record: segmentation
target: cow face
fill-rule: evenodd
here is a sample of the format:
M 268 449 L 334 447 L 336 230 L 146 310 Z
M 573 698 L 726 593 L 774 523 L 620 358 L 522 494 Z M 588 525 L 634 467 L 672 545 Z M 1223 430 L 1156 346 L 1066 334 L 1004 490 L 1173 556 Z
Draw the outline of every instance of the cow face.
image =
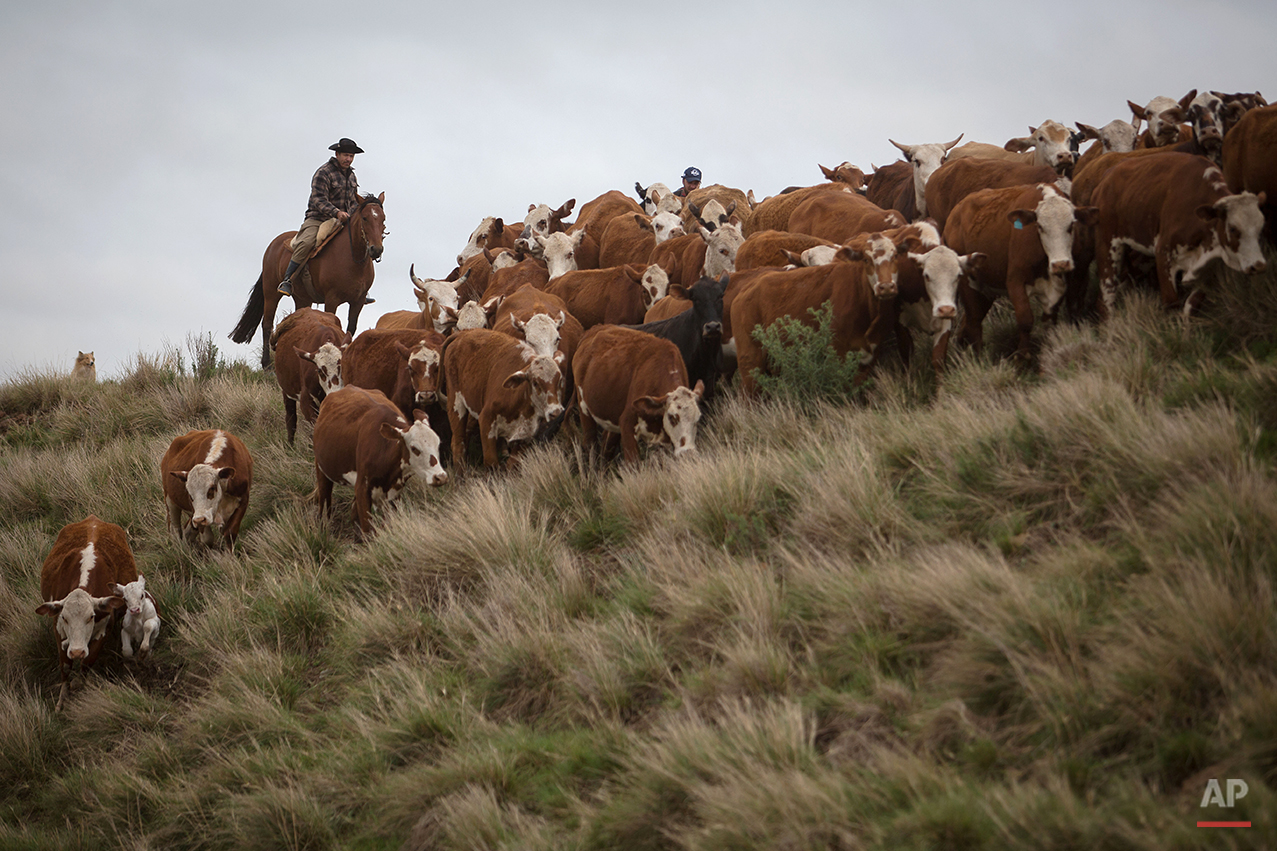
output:
M 583 228 L 570 235 L 563 233 L 553 233 L 548 236 L 535 235 L 533 239 L 546 263 L 549 279 L 552 280 L 570 271 L 576 271 L 578 267 L 575 253 L 587 233 Z
M 723 295 L 730 279 L 729 275 L 725 274 L 717 281 L 703 276 L 688 292 L 692 305 L 693 315 L 700 328 L 702 339 L 711 342 L 721 339 L 722 331 Z
M 570 199 L 555 211 L 544 204 L 529 205 L 528 213 L 524 221 L 524 226 L 521 236 L 526 239 L 538 236 L 546 237 L 553 233 L 561 232 L 565 229 L 561 221 L 570 215 L 575 205 L 575 199 Z
M 441 334 L 445 333 L 455 321 L 459 300 L 457 289 L 468 277 L 469 271 L 455 282 L 433 279 L 422 279 L 415 276 L 414 266 L 410 266 L 410 277 L 413 283 L 418 304 L 422 312 L 429 311 L 434 329 Z
M 140 616 L 146 595 L 144 576 L 139 575 L 138 579 L 125 585 L 116 584 L 114 588 L 115 594 L 123 598 L 127 612 L 135 617 Z
M 526 368 L 509 376 L 504 383 L 504 387 L 514 391 L 526 383 L 536 418 L 547 422 L 556 418 L 563 412 L 562 396 L 562 374 L 555 360 L 551 357 L 537 356 L 531 359 Z
M 1218 165 L 1221 161 L 1224 126 L 1224 103 L 1220 98 L 1209 92 L 1204 92 L 1199 95 L 1194 88 L 1178 104 L 1184 112 L 1187 120 L 1192 126 L 1194 138 L 1209 157 Z
M 90 643 L 103 635 L 109 623 L 104 616 L 113 610 L 124 608 L 125 600 L 119 596 L 94 597 L 82 588 L 76 588 L 60 601 L 46 602 L 37 608 L 36 613 L 56 618 L 55 626 L 61 650 L 69 660 L 79 660 L 87 657 Z
M 898 268 L 896 246 L 891 239 L 879 232 L 856 237 L 840 248 L 835 257 L 837 261 L 854 262 L 863 261 L 868 267 L 867 277 L 875 297 L 879 299 L 888 299 L 896 297 L 898 284 Z
M 458 267 L 464 264 L 467 260 L 483 252 L 493 241 L 493 235 L 500 235 L 504 227 L 503 220 L 488 215 L 471 234 L 465 246 L 456 258 Z
M 1264 224 L 1264 218 L 1260 208 L 1268 198 L 1263 191 L 1257 195 L 1248 192 L 1222 197 L 1212 205 L 1203 205 L 1197 209 L 1198 216 L 1212 224 L 1225 264 L 1237 271 L 1247 274 L 1256 274 L 1266 270 L 1266 264 L 1259 241 L 1259 236 Z
M 1036 128 L 1030 127 L 1029 136 L 1013 138 L 1004 145 L 1005 150 L 1016 152 L 1023 152 L 1031 149 L 1035 151 L 1034 164 L 1045 165 L 1062 172 L 1071 167 L 1074 160 L 1074 153 L 1070 146 L 1071 134 L 1067 127 L 1053 120 L 1047 120 Z
M 845 161 L 833 169 L 829 169 L 819 164 L 818 165 L 822 173 L 830 182 L 845 183 L 855 192 L 863 194 L 866 182 L 866 176 L 863 171 L 849 162 Z
M 657 264 L 653 263 L 644 270 L 639 282 L 644 294 L 645 309 L 650 309 L 655 302 L 663 298 L 668 294 L 669 280 L 668 275 L 662 267 Z
M 906 160 L 912 165 L 915 204 L 920 216 L 926 216 L 925 187 L 932 174 L 944 163 L 948 152 L 962 138 L 962 134 L 950 143 L 932 143 L 917 145 L 902 145 L 891 140 L 890 142 L 904 153 Z
M 381 434 L 388 439 L 397 439 L 401 444 L 401 473 L 404 479 L 418 475 L 431 486 L 438 486 L 446 483 L 448 478 L 440 463 L 440 439 L 430 426 L 425 412 L 415 411 L 414 422 L 407 428 L 390 423 L 382 423 Z
M 986 256 L 978 253 L 959 255 L 948 246 L 938 246 L 922 254 L 910 253 L 909 257 L 918 267 L 922 274 L 926 291 L 932 306 L 932 331 L 939 331 L 944 320 L 954 320 L 957 315 L 956 297 L 961 276 L 973 273 Z
M 536 313 L 525 321 L 516 316 L 511 316 L 512 325 L 518 331 L 532 348 L 537 356 L 553 358 L 559 346 L 561 329 L 567 316 L 560 310 L 556 318 L 543 313 Z
M 744 239 L 740 225 L 731 223 L 721 226 L 711 233 L 702 228 L 701 234 L 707 245 L 703 271 L 703 275 L 716 279 L 725 273 L 734 272 L 737 253 Z
M 438 391 L 441 374 L 441 361 L 439 351 L 423 341 L 410 349 L 397 341 L 394 345 L 406 359 L 411 384 L 414 390 L 416 404 L 423 406 L 432 404 L 438 399 Z
M 486 328 L 488 324 L 488 315 L 485 309 L 475 301 L 471 299 L 457 311 L 454 327 L 455 331 Z
M 1094 207 L 1075 208 L 1071 201 L 1051 186 L 1042 185 L 1042 198 L 1034 210 L 1016 210 L 1008 212 L 1007 217 L 1017 230 L 1035 230 L 1046 258 L 1048 278 L 1046 290 L 1043 294 L 1044 312 L 1052 314 L 1065 292 L 1068 273 L 1073 270 L 1073 258 L 1074 232 L 1076 224 L 1093 225 L 1099 210 Z
M 698 380 L 694 389 L 681 386 L 661 397 L 644 396 L 633 401 L 639 415 L 637 436 L 649 443 L 667 442 L 671 444 L 676 458 L 695 451 L 696 426 L 701 416 L 699 404 L 704 392 L 704 383 Z M 660 432 L 653 433 L 647 429 L 645 420 L 661 418 L 662 427 Z
M 1155 147 L 1161 147 L 1177 143 L 1179 139 L 1179 124 L 1186 120 L 1186 115 L 1177 102 L 1170 98 L 1159 96 L 1150 101 L 1147 106 L 1141 107 L 1128 99 L 1128 105 L 1137 121 L 1141 119 L 1147 123 L 1147 131 Z
M 639 223 L 644 229 L 652 231 L 655 237 L 655 241 L 658 245 L 672 238 L 685 235 L 682 219 L 675 212 L 661 211 L 648 220 L 635 216 Z
M 1099 128 L 1077 122 L 1077 126 L 1085 138 L 1097 140 L 1101 143 L 1103 152 L 1128 152 L 1134 149 L 1139 128 L 1126 120 L 1116 119 Z
M 183 481 L 193 507 L 191 525 L 195 530 L 207 530 L 213 527 L 221 527 L 238 504 L 238 500 L 225 494 L 225 489 L 236 472 L 233 467 L 216 467 L 206 463 L 194 465 L 189 471 L 172 471 L 172 475 Z
M 711 233 L 728 224 L 736 207 L 736 201 L 730 202 L 726 208 L 716 199 L 710 198 L 701 208 L 689 201 L 688 208 L 700 226 Z
M 294 347 L 296 353 L 298 357 L 314 364 L 319 385 L 322 394 L 326 395 L 342 388 L 343 384 L 341 376 L 341 359 L 344 347 L 339 347 L 330 342 L 326 342 L 313 353 Z
M 801 252 L 796 265 L 809 266 L 827 265 L 833 262 L 840 247 L 829 245 L 818 245 Z

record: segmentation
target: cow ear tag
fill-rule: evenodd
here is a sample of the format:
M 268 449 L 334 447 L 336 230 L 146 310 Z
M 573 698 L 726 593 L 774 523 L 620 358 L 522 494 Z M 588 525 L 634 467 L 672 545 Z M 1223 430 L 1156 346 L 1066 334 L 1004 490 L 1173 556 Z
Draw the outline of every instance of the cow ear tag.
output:
M 1019 220 L 1015 220 L 1012 226 L 1016 229 L 1023 229 L 1023 223 Z

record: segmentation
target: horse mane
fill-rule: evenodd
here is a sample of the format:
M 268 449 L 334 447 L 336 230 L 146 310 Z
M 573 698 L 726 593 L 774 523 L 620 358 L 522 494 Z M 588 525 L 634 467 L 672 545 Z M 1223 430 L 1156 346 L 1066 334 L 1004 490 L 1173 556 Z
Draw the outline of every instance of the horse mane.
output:
M 360 200 L 360 204 L 361 206 L 368 203 L 380 203 L 375 195 L 371 193 L 365 193 Z

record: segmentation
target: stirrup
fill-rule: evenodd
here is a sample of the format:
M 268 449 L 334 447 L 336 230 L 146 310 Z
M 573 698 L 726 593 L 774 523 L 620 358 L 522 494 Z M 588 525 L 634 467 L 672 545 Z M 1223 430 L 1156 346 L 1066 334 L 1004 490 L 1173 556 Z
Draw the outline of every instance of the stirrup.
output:
M 277 292 L 284 295 L 291 296 L 293 295 L 290 279 L 286 278 L 281 281 L 277 287 Z

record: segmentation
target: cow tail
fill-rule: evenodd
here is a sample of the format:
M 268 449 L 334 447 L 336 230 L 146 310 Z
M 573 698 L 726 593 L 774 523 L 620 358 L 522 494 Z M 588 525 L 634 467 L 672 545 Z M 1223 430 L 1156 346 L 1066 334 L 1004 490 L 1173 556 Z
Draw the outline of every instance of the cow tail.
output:
M 260 275 L 250 292 L 248 302 L 237 325 L 229 336 L 232 341 L 238 343 L 247 343 L 252 339 L 261 321 L 264 311 L 264 302 L 263 279 Z

